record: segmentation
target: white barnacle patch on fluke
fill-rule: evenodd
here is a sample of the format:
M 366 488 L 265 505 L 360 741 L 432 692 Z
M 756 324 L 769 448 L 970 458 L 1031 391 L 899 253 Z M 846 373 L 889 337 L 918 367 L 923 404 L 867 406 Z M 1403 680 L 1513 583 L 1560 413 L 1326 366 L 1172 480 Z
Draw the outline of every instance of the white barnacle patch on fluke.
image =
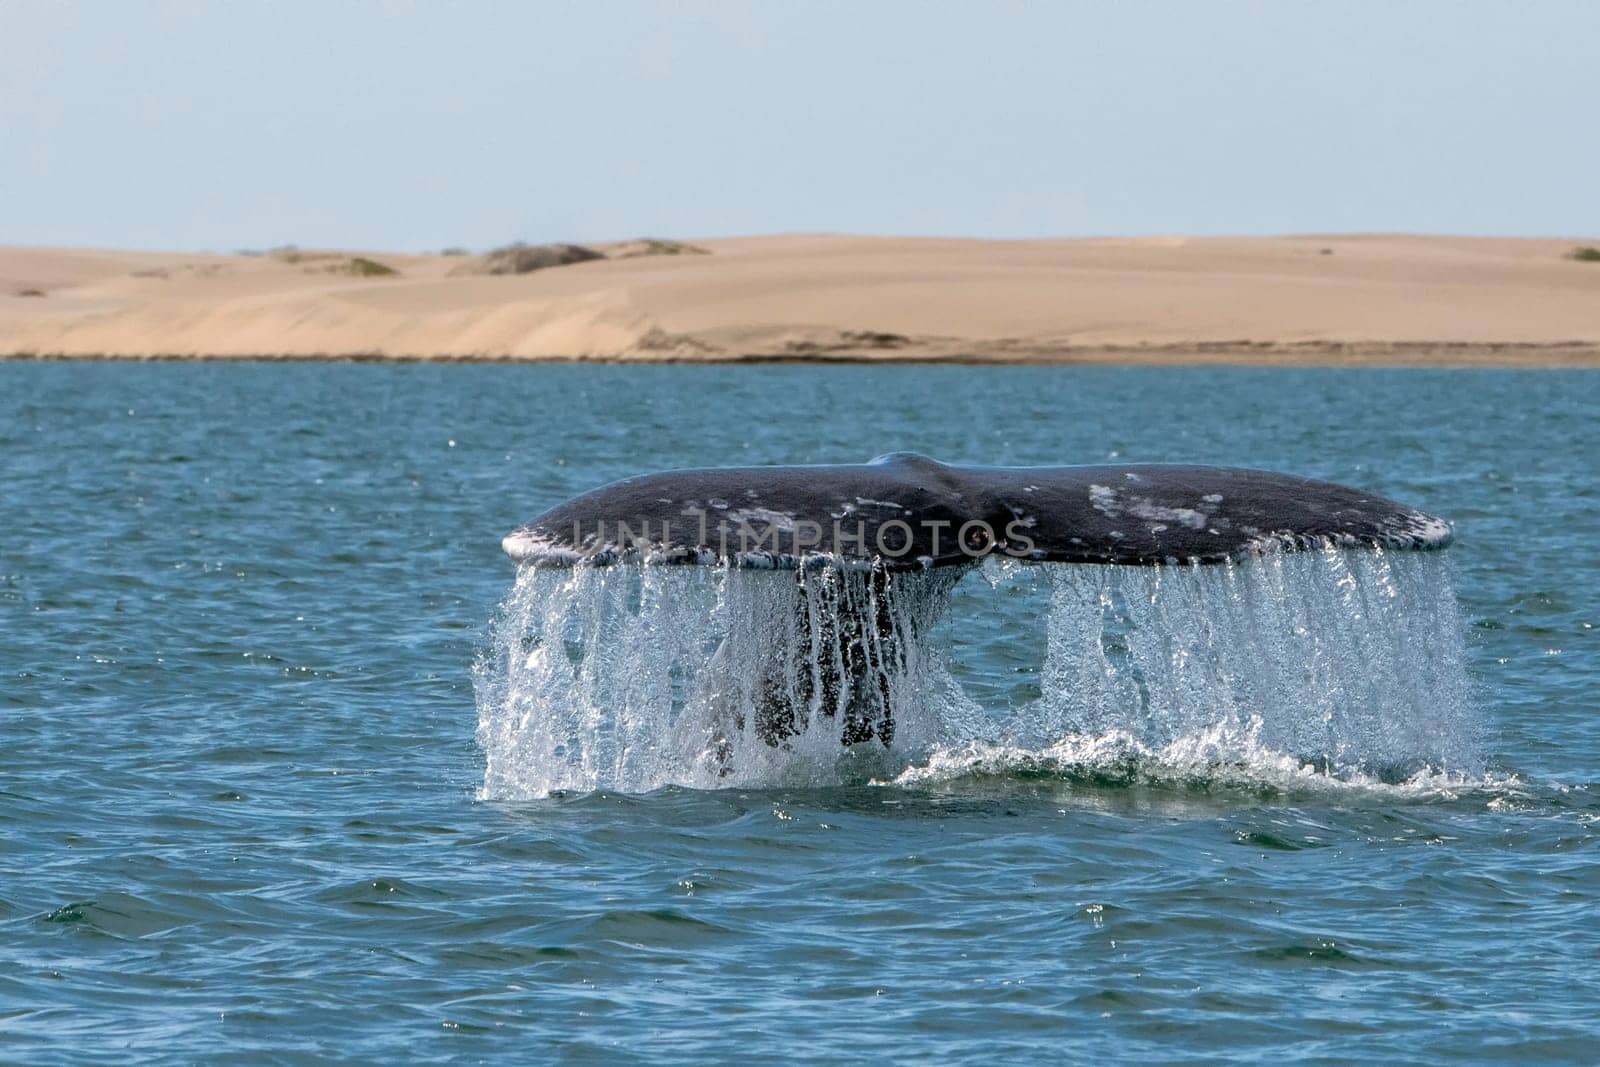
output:
M 527 530 L 518 530 L 504 537 L 501 542 L 503 551 L 513 560 L 521 564 L 538 560 L 557 565 L 578 563 L 583 557 L 581 547 L 563 543 Z
M 791 513 L 777 511 L 766 508 L 749 507 L 732 511 L 727 515 L 728 521 L 752 527 L 764 527 L 791 533 L 795 528 L 796 516 Z
M 1453 535 L 1450 525 L 1443 520 L 1420 512 L 1413 511 L 1400 520 L 1396 532 L 1399 537 L 1414 539 L 1421 544 L 1431 546 L 1442 546 L 1448 543 Z
M 1097 484 L 1091 484 L 1088 488 L 1088 495 L 1092 508 L 1110 517 L 1115 517 L 1121 514 L 1121 508 L 1116 491 L 1105 485 Z
M 1167 528 L 1166 523 L 1174 523 L 1198 530 L 1207 526 L 1207 515 L 1201 509 L 1163 505 L 1139 494 L 1118 491 L 1103 485 L 1091 485 L 1088 491 L 1091 507 L 1110 518 L 1130 516 L 1163 525 L 1153 528 L 1155 533 Z

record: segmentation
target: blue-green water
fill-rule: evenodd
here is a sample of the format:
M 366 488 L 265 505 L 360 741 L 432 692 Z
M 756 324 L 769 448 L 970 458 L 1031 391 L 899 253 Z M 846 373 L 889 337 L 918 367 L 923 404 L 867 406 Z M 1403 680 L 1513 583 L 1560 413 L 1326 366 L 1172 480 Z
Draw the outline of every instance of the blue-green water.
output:
M 1014 369 L 6 365 L 0 381 L 0 1061 L 514 1057 L 581 1062 L 1017 1060 L 1594 1061 L 1600 1044 L 1600 549 L 1600 374 L 1575 372 Z M 1434 732 L 1474 729 L 1482 766 L 1407 779 L 1323 778 L 1238 759 L 1175 769 L 1138 756 L 1054 761 L 1006 751 L 891 776 L 891 783 L 538 795 L 539 768 L 487 787 L 479 724 L 497 722 L 492 693 L 474 691 L 474 664 L 500 652 L 490 625 L 514 578 L 498 538 L 551 503 L 616 476 L 676 465 L 858 461 L 897 448 L 964 462 L 1196 461 L 1259 466 L 1358 484 L 1453 519 L 1459 542 L 1449 551 L 1475 705 L 1427 721 Z M 970 578 L 956 674 L 979 705 L 1043 684 L 1014 651 L 1035 605 Z

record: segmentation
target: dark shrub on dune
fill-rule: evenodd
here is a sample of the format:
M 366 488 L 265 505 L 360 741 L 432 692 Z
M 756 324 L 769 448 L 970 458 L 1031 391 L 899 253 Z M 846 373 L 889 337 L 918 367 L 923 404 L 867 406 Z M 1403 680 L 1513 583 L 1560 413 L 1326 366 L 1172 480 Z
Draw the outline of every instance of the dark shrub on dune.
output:
M 356 256 L 349 259 L 341 271 L 360 277 L 394 276 L 400 273 L 393 268 L 387 265 L 365 257 Z
M 518 243 L 491 251 L 452 270 L 451 274 L 480 274 L 495 275 L 524 274 L 537 270 L 606 258 L 601 252 L 580 245 L 561 243 L 538 245 L 529 245 Z
M 612 253 L 620 258 L 630 258 L 638 256 L 677 255 L 708 255 L 708 250 L 685 242 L 648 238 L 642 238 L 637 241 L 626 243 Z

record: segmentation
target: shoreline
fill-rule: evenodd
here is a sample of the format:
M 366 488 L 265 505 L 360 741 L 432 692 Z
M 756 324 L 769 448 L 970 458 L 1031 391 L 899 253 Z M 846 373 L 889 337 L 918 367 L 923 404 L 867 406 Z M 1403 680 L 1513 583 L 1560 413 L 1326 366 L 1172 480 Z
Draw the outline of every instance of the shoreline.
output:
M 986 350 L 982 344 L 955 351 L 923 350 L 911 345 L 888 352 L 869 350 L 779 353 L 728 353 L 648 356 L 604 355 L 419 354 L 372 352 L 213 354 L 172 353 L 0 352 L 0 363 L 239 363 L 262 364 L 562 365 L 763 366 L 788 365 L 824 366 L 1164 367 L 1209 366 L 1304 368 L 1600 369 L 1600 342 L 1259 342 L 1243 341 L 1170 344 L 1033 347 L 1024 352 L 1008 345 L 1004 351 Z
M 0 247 L 0 359 L 341 361 L 345 362 L 880 363 L 995 365 L 1505 366 L 1600 367 L 1600 265 L 1573 259 L 1574 240 L 1367 234 L 1244 238 L 1094 238 L 1024 241 L 800 235 L 679 242 L 647 240 L 601 245 L 516 246 L 479 256 L 291 249 L 230 255 Z

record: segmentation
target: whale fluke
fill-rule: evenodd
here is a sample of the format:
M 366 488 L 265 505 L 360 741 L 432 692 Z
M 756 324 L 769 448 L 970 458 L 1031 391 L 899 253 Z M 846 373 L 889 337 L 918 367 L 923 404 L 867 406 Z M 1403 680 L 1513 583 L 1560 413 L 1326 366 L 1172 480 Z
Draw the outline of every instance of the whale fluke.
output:
M 1211 466 L 1141 465 L 1022 467 L 954 466 L 910 453 L 894 453 L 861 465 L 755 467 L 667 471 L 626 479 L 563 502 L 503 539 L 505 550 L 521 564 L 693 563 L 793 570 L 792 599 L 769 620 L 727 634 L 715 658 L 759 664 L 747 699 L 733 697 L 718 714 L 710 757 L 719 774 L 733 773 L 734 737 L 749 733 L 773 748 L 786 747 L 819 720 L 837 721 L 841 745 L 893 745 L 897 730 L 894 693 L 920 652 L 922 631 L 944 603 L 943 594 L 980 557 L 996 554 L 1040 562 L 1140 565 L 1215 564 L 1248 556 L 1329 546 L 1435 550 L 1450 543 L 1449 524 L 1420 511 L 1357 489 L 1265 471 Z M 947 568 L 927 578 L 894 572 Z
M 990 553 L 1043 562 L 1144 565 L 1218 563 L 1273 551 L 1302 550 L 1326 545 L 1416 549 L 1440 549 L 1451 541 L 1450 525 L 1438 518 L 1363 490 L 1266 471 L 1226 467 L 1152 464 L 1028 467 L 958 466 L 910 453 L 892 453 L 865 464 L 691 469 L 636 476 L 584 493 L 547 511 L 502 540 L 506 552 L 520 564 L 612 563 L 624 560 L 791 569 L 820 565 L 906 570 L 968 564 Z

